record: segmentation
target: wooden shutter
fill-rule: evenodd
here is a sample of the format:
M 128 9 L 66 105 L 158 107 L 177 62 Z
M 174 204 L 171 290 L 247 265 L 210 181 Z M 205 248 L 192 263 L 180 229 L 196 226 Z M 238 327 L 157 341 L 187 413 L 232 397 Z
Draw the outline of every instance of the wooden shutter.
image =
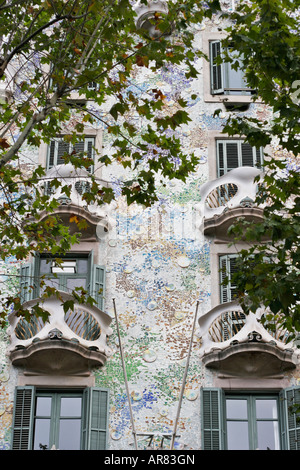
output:
M 210 41 L 210 66 L 211 88 L 211 94 L 219 94 L 224 93 L 223 76 L 223 64 L 217 62 L 219 58 L 221 58 L 221 41 Z
M 95 388 L 91 387 L 84 390 L 84 402 L 83 425 L 83 444 L 85 450 L 105 450 L 107 447 L 109 407 L 109 390 L 105 389 Z
M 14 408 L 13 425 L 12 450 L 27 450 L 31 449 L 32 443 L 33 424 L 34 416 L 34 408 L 35 392 L 35 388 L 30 386 L 24 387 L 16 387 L 15 394 Z
M 201 388 L 201 432 L 202 450 L 224 450 L 224 438 L 225 434 L 223 405 L 224 399 L 222 389 L 216 388 Z
M 280 395 L 281 413 L 281 422 L 282 436 L 283 446 L 285 450 L 300 450 L 300 413 L 299 409 L 300 405 L 300 387 L 293 387 L 282 390 Z M 296 407 L 298 407 L 298 411 L 297 413 Z
M 105 274 L 106 274 L 104 266 L 94 265 L 92 283 L 92 296 L 97 302 L 96 306 L 97 305 L 102 311 L 104 309 L 104 305 L 105 285 Z

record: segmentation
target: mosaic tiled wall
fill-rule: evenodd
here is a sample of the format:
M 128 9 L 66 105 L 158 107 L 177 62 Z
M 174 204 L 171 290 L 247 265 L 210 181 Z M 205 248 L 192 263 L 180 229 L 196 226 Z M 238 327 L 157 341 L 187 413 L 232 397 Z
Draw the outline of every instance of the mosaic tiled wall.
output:
M 159 200 L 154 207 L 144 210 L 139 207 L 127 207 L 123 200 L 119 198 L 115 214 L 116 224 L 112 231 L 99 244 L 99 255 L 105 262 L 107 270 L 106 299 L 106 310 L 114 317 L 112 298 L 115 299 L 120 326 L 136 430 L 139 433 L 171 434 L 173 431 L 197 301 L 199 301 L 199 315 L 209 310 L 211 291 L 219 287 L 211 285 L 210 266 L 210 241 L 204 238 L 199 228 L 196 207 L 200 200 L 199 188 L 208 178 L 209 155 L 208 150 L 208 131 L 221 130 L 227 115 L 225 111 L 217 118 L 212 117 L 216 104 L 205 104 L 203 97 L 203 81 L 209 79 L 201 74 L 203 62 L 199 61 L 200 77 L 195 81 L 186 80 L 179 68 L 167 67 L 160 76 L 140 78 L 139 85 L 146 89 L 150 85 L 159 85 L 163 90 L 170 108 L 174 106 L 177 94 L 187 99 L 192 120 L 189 126 L 182 129 L 181 140 L 186 149 L 196 152 L 200 159 L 197 173 L 191 175 L 186 184 L 174 183 L 159 187 Z M 110 402 L 110 425 L 109 448 L 114 449 L 134 449 L 129 409 L 120 355 L 119 343 L 114 320 L 112 324 L 114 333 L 109 340 L 114 353 L 103 369 L 95 371 L 96 385 L 108 387 L 111 393 Z M 199 332 L 196 327 L 178 429 L 177 448 L 196 449 L 200 448 L 200 409 L 199 390 L 201 385 L 212 385 L 212 373 L 205 369 L 199 358 Z M 9 449 L 14 387 L 17 382 L 18 371 L 11 367 L 6 356 L 7 338 L 4 329 L 0 334 L 0 449 Z M 0 265 L 1 282 L 7 282 L 8 290 L 16 285 L 15 277 L 5 278 L 7 271 L 18 274 L 18 264 L 12 259 Z M 104 179 L 111 179 L 118 195 L 118 182 L 122 180 L 122 174 L 117 168 L 104 170 Z M 265 117 L 267 110 L 261 105 L 250 105 L 249 113 Z M 220 24 L 208 22 L 200 27 L 195 38 L 200 44 L 202 31 L 209 28 L 218 28 Z M 109 137 L 104 134 L 104 145 L 110 146 Z M 143 438 L 139 444 L 142 449 L 147 443 Z M 189 96 L 196 92 L 198 97 L 192 101 Z

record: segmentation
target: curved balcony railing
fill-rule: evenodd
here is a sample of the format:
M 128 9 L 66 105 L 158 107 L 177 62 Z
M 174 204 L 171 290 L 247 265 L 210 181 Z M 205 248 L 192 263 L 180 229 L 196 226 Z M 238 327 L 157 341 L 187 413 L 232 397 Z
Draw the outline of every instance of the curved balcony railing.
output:
M 70 295 L 64 292 L 59 292 L 61 300 L 56 297 L 43 300 L 42 305 L 45 310 L 50 313 L 49 321 L 44 322 L 41 317 L 32 316 L 29 322 L 22 317 L 20 319 L 15 312 L 11 314 L 9 318 L 10 324 L 9 333 L 11 337 L 11 345 L 13 348 L 17 345 L 26 347 L 37 338 L 40 340 L 46 339 L 51 331 L 55 329 L 59 330 L 64 338 L 70 340 L 78 339 L 84 347 L 96 347 L 100 350 L 109 355 L 110 351 L 106 343 L 107 336 L 112 332 L 109 326 L 111 320 L 110 316 L 95 306 L 91 307 L 86 305 L 74 304 L 74 308 L 64 312 L 62 301 L 66 300 L 73 299 Z M 24 308 L 29 309 L 39 302 L 38 298 L 25 303 Z
M 136 13 L 136 25 L 138 30 L 142 30 L 148 33 L 151 38 L 157 38 L 165 34 L 170 34 L 172 28 L 170 27 L 166 33 L 162 32 L 156 25 L 157 21 L 159 22 L 160 18 L 168 14 L 168 9 L 167 2 L 162 0 L 148 0 L 147 3 L 142 3 L 140 0 L 135 4 L 134 9 Z
M 202 334 L 202 343 L 201 347 L 203 354 L 207 354 L 216 348 L 221 349 L 225 349 L 234 342 L 242 343 L 249 340 L 250 336 L 256 333 L 262 342 L 275 342 L 279 348 L 283 349 L 292 347 L 289 341 L 289 333 L 281 327 L 272 328 L 264 327 L 260 320 L 265 311 L 263 308 L 255 313 L 250 312 L 246 316 L 238 302 L 228 302 L 219 305 L 208 312 L 199 319 L 199 323 Z
M 257 189 L 257 183 L 253 180 L 262 173 L 257 168 L 249 167 L 240 167 L 230 171 L 218 179 L 208 182 L 200 187 L 201 200 L 200 208 L 202 217 L 208 219 L 221 214 L 226 210 L 241 207 L 246 207 L 253 206 L 256 197 Z
M 112 354 L 112 350 L 107 344 L 107 339 L 112 333 L 110 316 L 95 306 L 76 304 L 65 312 L 62 303 L 73 298 L 65 292 L 59 292 L 59 297 L 54 296 L 44 300 L 36 299 L 24 303 L 24 308 L 30 311 L 35 304 L 39 303 L 42 308 L 50 314 L 47 322 L 40 317 L 32 316 L 29 321 L 13 312 L 9 317 L 9 324 L 8 333 L 10 337 L 10 351 L 12 362 L 18 365 L 25 365 L 29 369 L 46 370 L 50 367 L 60 367 L 56 362 L 54 351 L 60 350 L 61 354 L 70 361 L 72 369 L 76 371 L 89 361 L 100 366 L 104 364 L 107 358 Z M 95 355 L 91 361 L 91 354 Z
M 91 187 L 91 178 L 89 172 L 83 169 L 78 169 L 70 164 L 61 164 L 53 167 L 47 171 L 44 177 L 40 179 L 38 186 L 41 192 L 49 196 L 49 200 L 54 199 L 59 202 L 59 209 L 56 211 L 62 214 L 72 212 L 87 219 L 91 225 L 97 227 L 98 236 L 100 232 L 100 226 L 102 226 L 103 231 L 107 232 L 114 226 L 114 218 L 112 214 L 116 205 L 113 201 L 109 204 L 98 205 L 91 203 L 88 204 L 84 197 L 84 193 L 89 192 Z M 108 183 L 102 180 L 98 180 L 99 188 L 104 187 L 108 187 Z M 55 180 L 61 183 L 56 187 L 50 183 Z M 68 187 L 68 194 L 65 193 L 64 187 Z M 46 217 L 47 213 L 40 215 Z

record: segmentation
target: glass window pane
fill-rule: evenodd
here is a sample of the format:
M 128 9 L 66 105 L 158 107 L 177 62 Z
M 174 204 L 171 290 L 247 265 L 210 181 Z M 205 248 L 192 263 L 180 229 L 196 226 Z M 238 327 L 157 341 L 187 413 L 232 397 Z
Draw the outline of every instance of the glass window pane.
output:
M 73 290 L 74 289 L 77 287 L 79 287 L 85 289 L 86 285 L 86 279 L 84 278 L 68 278 L 67 281 L 67 289 Z
M 40 273 L 43 274 L 50 273 L 51 271 L 51 260 L 47 259 L 41 259 L 40 262 Z
M 88 260 L 86 259 L 78 259 L 77 262 L 77 272 L 80 273 L 87 273 L 88 269 Z
M 245 399 L 227 399 L 226 402 L 226 413 L 227 419 L 247 419 L 247 400 Z
M 248 426 L 248 422 L 227 422 L 227 446 L 228 450 L 249 450 Z
M 56 289 L 59 289 L 60 287 L 60 282 L 59 278 L 55 278 L 51 279 L 52 278 L 48 279 L 44 279 L 45 287 L 47 286 L 52 287 Z
M 279 439 L 278 422 L 266 421 L 257 421 L 257 428 L 258 442 L 257 446 L 259 450 L 266 450 L 268 449 L 273 450 L 280 450 Z
M 34 450 L 38 450 L 49 449 L 49 445 L 50 425 L 50 419 L 36 419 L 35 422 L 34 443 L 34 447 L 33 445 Z
M 78 450 L 80 449 L 81 419 L 65 419 L 60 421 L 59 442 L 58 448 L 61 450 Z
M 51 397 L 37 397 L 36 404 L 36 416 L 50 416 L 51 414 Z
M 61 417 L 68 416 L 73 416 L 73 417 L 77 416 L 81 416 L 81 398 L 79 397 L 62 397 L 61 400 L 61 406 L 60 415 Z
M 277 419 L 277 400 L 275 399 L 257 399 L 256 402 L 256 415 L 257 419 Z

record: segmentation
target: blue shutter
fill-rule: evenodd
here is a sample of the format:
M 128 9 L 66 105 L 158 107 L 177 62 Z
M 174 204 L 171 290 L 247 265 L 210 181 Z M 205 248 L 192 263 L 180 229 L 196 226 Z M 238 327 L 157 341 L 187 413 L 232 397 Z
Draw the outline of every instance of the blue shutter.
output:
M 202 450 L 223 450 L 224 448 L 225 435 L 224 414 L 223 408 L 224 398 L 223 390 L 218 388 L 201 388 L 201 432 Z
M 300 387 L 293 387 L 282 390 L 280 395 L 281 413 L 281 425 L 283 446 L 285 450 L 300 450 Z
M 83 444 L 85 450 L 103 450 L 107 449 L 109 406 L 109 390 L 105 389 L 95 388 L 91 387 L 84 390 L 84 402 L 83 425 Z
M 31 449 L 33 432 L 34 410 L 35 391 L 35 387 L 29 386 L 24 387 L 16 387 L 15 394 L 13 424 L 12 450 L 27 450 Z

